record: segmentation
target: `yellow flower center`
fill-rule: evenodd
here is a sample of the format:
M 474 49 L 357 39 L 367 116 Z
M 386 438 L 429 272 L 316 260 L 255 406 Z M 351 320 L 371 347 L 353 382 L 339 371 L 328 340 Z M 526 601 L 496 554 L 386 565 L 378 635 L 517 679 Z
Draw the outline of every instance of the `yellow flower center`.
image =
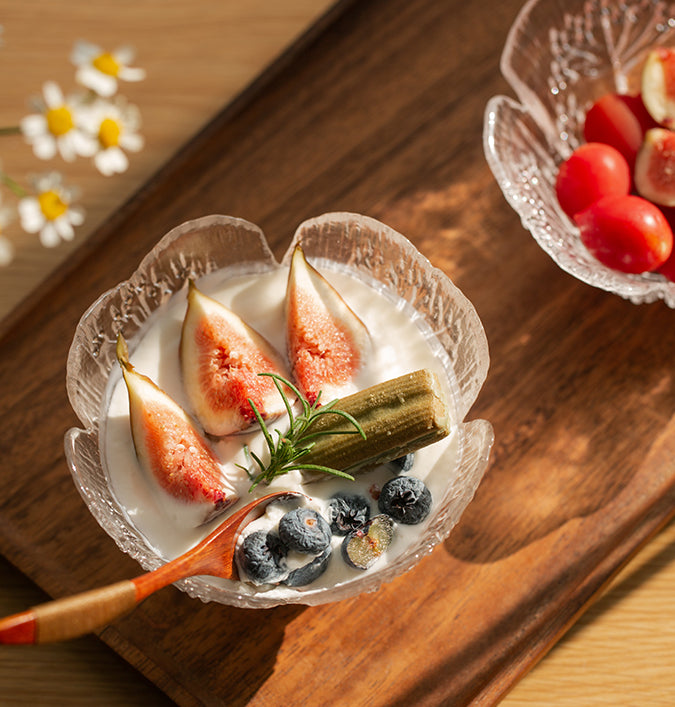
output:
M 112 54 L 108 52 L 104 52 L 93 60 L 92 65 L 99 71 L 104 74 L 112 76 L 117 76 L 121 67 Z
M 41 193 L 38 197 L 40 208 L 46 219 L 53 221 L 64 214 L 67 210 L 68 206 L 61 198 L 58 192 L 49 189 L 48 191 Z
M 116 146 L 118 145 L 121 132 L 121 127 L 116 121 L 110 118 L 105 118 L 100 124 L 98 136 L 100 143 L 105 149 Z
M 71 130 L 74 126 L 74 121 L 71 111 L 65 106 L 61 106 L 61 107 L 49 109 L 46 113 L 47 126 L 50 132 L 57 137 L 65 134 Z

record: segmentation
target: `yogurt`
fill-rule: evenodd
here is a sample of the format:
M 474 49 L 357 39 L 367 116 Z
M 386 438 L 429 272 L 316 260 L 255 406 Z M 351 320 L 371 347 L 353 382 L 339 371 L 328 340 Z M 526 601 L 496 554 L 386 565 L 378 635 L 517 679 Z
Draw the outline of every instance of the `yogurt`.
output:
M 112 372 L 107 395 L 108 404 L 101 439 L 101 454 L 112 490 L 128 518 L 152 550 L 167 561 L 185 552 L 222 522 L 224 515 L 205 525 L 196 525 L 195 508 L 171 497 L 143 472 L 136 458 L 130 429 L 127 391 L 119 371 Z M 372 347 L 352 386 L 355 391 L 424 367 L 436 373 L 453 414 L 451 368 L 446 352 L 425 323 L 406 302 L 394 296 L 379 284 L 367 283 L 346 272 L 331 270 L 327 265 L 318 268 L 369 329 Z M 307 499 L 270 505 L 264 516 L 248 526 L 242 536 L 254 529 L 274 527 L 283 511 L 302 502 L 327 517 L 329 498 L 337 492 L 357 493 L 371 500 L 371 516 L 378 513 L 376 493 L 395 474 L 387 464 L 369 471 L 355 473 L 355 482 L 326 475 L 319 480 L 305 478 L 297 471 L 276 478 L 270 485 L 260 484 L 250 494 L 251 479 L 239 465 L 246 466 L 245 445 L 264 458 L 265 442 L 259 430 L 210 440 L 224 474 L 239 494 L 241 500 L 226 512 L 231 513 L 254 498 L 280 490 L 300 491 Z M 197 281 L 198 289 L 228 307 L 266 338 L 282 355 L 286 352 L 284 303 L 288 273 L 285 267 L 249 276 L 215 273 Z M 186 292 L 179 292 L 149 319 L 140 335 L 129 342 L 131 364 L 191 413 L 182 383 L 178 352 L 186 301 Z M 375 571 L 405 551 L 425 527 L 427 521 L 415 526 L 396 524 L 392 544 L 368 571 L 348 566 L 340 555 L 341 536 L 332 536 L 333 552 L 326 572 L 306 587 L 293 588 L 282 585 L 255 585 L 246 581 L 237 582 L 236 591 L 246 594 L 262 592 L 281 598 L 290 594 L 336 586 Z M 457 424 L 453 419 L 449 436 L 416 452 L 413 467 L 407 473 L 423 480 L 431 492 L 434 505 L 440 501 L 456 467 L 458 440 Z M 269 429 L 285 430 L 287 421 L 282 418 L 268 423 Z

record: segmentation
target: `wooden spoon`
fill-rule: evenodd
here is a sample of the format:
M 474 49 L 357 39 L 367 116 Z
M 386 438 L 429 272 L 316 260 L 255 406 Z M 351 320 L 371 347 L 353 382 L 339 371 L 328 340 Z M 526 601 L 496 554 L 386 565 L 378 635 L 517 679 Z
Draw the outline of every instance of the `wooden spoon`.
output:
M 238 574 L 233 558 L 238 534 L 251 520 L 262 515 L 264 507 L 274 500 L 301 496 L 296 492 L 277 492 L 255 500 L 234 513 L 198 544 L 179 557 L 152 571 L 135 578 L 46 603 L 0 620 L 0 644 L 38 644 L 58 641 L 81 636 L 105 625 L 129 612 L 152 593 L 179 580 L 198 575 L 206 575 L 237 580 Z

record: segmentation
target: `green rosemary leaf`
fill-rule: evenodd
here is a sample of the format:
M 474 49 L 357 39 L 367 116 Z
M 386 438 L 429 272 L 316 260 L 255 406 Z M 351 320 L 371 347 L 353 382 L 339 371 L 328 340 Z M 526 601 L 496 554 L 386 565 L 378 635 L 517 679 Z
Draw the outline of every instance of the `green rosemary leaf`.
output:
M 320 472 L 329 474 L 353 481 L 354 480 L 354 476 L 346 472 L 330 467 L 320 465 L 308 464 L 303 464 L 299 465 L 295 465 L 294 469 Z
M 366 436 L 361 426 L 353 416 L 343 411 L 334 409 L 337 400 L 332 401 L 325 406 L 319 407 L 320 394 L 311 406 L 303 394 L 290 382 L 278 374 L 270 373 L 259 373 L 272 378 L 288 413 L 290 428 L 285 434 L 275 428 L 276 442 L 253 401 L 248 399 L 255 417 L 261 428 L 270 453 L 270 461 L 266 464 L 245 446 L 246 457 L 252 458 L 259 468 L 259 472 L 255 475 L 247 468 L 246 472 L 252 482 L 249 492 L 262 482 L 269 484 L 277 477 L 295 470 L 303 470 L 326 473 L 348 479 L 353 480 L 353 476 L 339 470 L 319 465 L 298 463 L 314 445 L 313 438 L 330 434 L 360 434 L 365 440 Z M 306 433 L 308 429 L 317 418 L 326 414 L 338 414 L 345 418 L 356 429 L 333 432 Z M 293 412 L 292 406 L 285 392 L 284 386 L 292 391 L 302 406 L 302 413 L 296 416 Z

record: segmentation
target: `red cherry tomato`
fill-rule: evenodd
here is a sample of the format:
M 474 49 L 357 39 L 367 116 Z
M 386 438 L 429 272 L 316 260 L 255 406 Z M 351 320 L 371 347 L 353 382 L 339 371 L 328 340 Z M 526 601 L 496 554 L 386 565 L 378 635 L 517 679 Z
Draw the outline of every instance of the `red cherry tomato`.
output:
M 562 209 L 571 218 L 602 197 L 613 195 L 625 196 L 629 193 L 631 185 L 631 171 L 625 159 L 614 147 L 596 142 L 582 145 L 560 166 L 556 180 L 556 194 Z
M 675 253 L 671 253 L 671 255 L 665 262 L 665 263 L 658 268 L 658 272 L 665 276 L 665 277 L 672 282 L 675 282 Z
M 634 96 L 618 94 L 607 94 L 598 99 L 588 111 L 585 118 L 584 129 L 584 137 L 587 142 L 598 142 L 610 145 L 617 149 L 624 157 L 632 170 L 645 133 L 649 129 L 657 125 L 646 110 L 640 96 Z
M 640 273 L 657 269 L 669 258 L 673 247 L 673 233 L 667 220 L 659 208 L 642 197 L 630 195 L 610 196 L 602 198 L 577 215 L 575 220 L 580 230 L 582 242 L 597 259 L 608 267 L 627 273 Z

